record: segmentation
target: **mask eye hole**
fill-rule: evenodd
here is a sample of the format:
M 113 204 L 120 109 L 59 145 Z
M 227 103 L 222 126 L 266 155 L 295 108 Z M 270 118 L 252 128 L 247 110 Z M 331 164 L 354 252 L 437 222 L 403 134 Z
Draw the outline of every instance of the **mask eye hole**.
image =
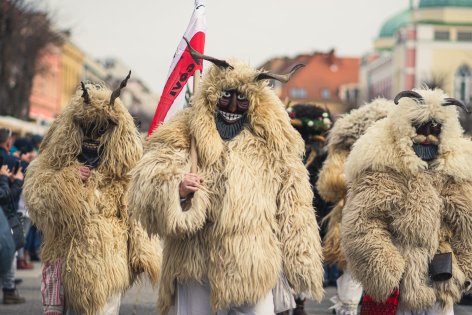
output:
M 101 136 L 106 133 L 107 129 L 103 127 L 100 127 L 97 132 L 99 136 Z
M 229 91 L 223 91 L 222 96 L 222 97 L 226 98 L 230 98 L 231 96 L 231 92 Z
M 237 98 L 238 100 L 242 101 L 247 100 L 247 99 L 246 95 L 238 93 Z

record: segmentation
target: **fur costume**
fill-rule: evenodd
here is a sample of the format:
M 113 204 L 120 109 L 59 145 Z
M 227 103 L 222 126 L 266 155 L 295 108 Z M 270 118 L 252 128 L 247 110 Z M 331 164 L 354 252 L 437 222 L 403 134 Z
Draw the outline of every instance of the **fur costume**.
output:
M 358 109 L 354 109 L 350 113 L 343 116 L 336 121 L 328 136 L 328 156 L 321 169 L 318 180 L 316 184 L 320 196 L 325 200 L 335 204 L 334 208 L 326 218 L 327 224 L 327 233 L 323 240 L 323 252 L 326 264 L 337 264 L 341 269 L 345 269 L 346 264 L 344 255 L 341 251 L 341 221 L 342 211 L 346 194 L 346 187 L 344 177 L 344 163 L 355 141 L 374 123 L 380 119 L 385 118 L 387 114 L 394 106 L 393 102 L 383 99 L 377 99 L 371 103 L 366 104 Z
M 472 278 L 472 165 L 470 161 L 472 150 L 472 143 L 463 137 L 463 132 L 458 120 L 456 107 L 444 105 L 458 104 L 456 100 L 448 98 L 441 90 L 417 90 L 402 92 L 399 96 L 409 94 L 417 97 L 402 97 L 394 110 L 384 119 L 373 125 L 356 143 L 346 162 L 345 173 L 349 190 L 342 220 L 342 245 L 350 268 L 355 278 L 361 282 L 366 292 L 377 302 L 385 301 L 397 287 L 400 292 L 399 309 L 424 310 L 430 309 L 437 301 L 445 309 L 451 308 L 460 298 Z M 436 140 L 438 149 L 436 157 L 428 162 L 421 158 L 412 148 L 423 140 L 420 136 L 419 127 L 432 122 L 441 127 Z M 429 283 L 429 264 L 437 252 L 452 252 L 452 279 Z
M 64 261 L 62 269 L 62 276 L 67 306 L 77 312 L 89 315 L 96 314 L 106 303 L 111 296 L 123 293 L 142 271 L 146 272 L 155 284 L 158 278 L 161 258 L 158 250 L 159 244 L 155 240 L 151 240 L 137 221 L 131 220 L 128 212 L 126 191 L 130 177 L 128 173 L 135 165 L 142 155 L 142 143 L 132 118 L 118 97 L 114 102 L 114 106 L 109 104 L 111 91 L 98 84 L 87 84 L 78 89 L 70 104 L 54 122 L 43 141 L 39 156 L 28 168 L 24 189 L 27 206 L 32 219 L 44 235 L 44 243 L 42 249 L 42 259 L 46 262 Z M 84 182 L 80 179 L 78 167 L 82 164 L 77 161 L 83 145 L 85 128 L 101 131 L 100 144 L 101 156 L 99 165 L 92 169 L 90 177 Z
M 302 162 L 304 147 L 302 139 L 292 126 L 283 105 L 264 80 L 254 80 L 261 73 L 233 59 L 229 68 L 211 67 L 205 77 L 191 107 L 176 115 L 170 122 L 159 127 L 151 136 L 143 158 L 134 170 L 130 191 L 130 204 L 132 211 L 137 213 L 148 232 L 162 236 L 165 240 L 159 298 L 160 314 L 166 314 L 174 302 L 176 282 L 208 279 L 211 291 L 210 304 L 215 311 L 233 305 L 254 304 L 262 298 L 276 285 L 279 274 L 283 271 L 296 292 L 306 291 L 319 301 L 323 296 L 322 280 L 323 274 L 320 239 L 312 203 L 313 194 L 308 179 L 307 171 Z M 235 89 L 246 96 L 250 104 L 244 129 L 230 141 L 224 141 L 217 130 L 215 122 L 216 105 L 224 90 Z M 178 188 L 184 174 L 190 171 L 189 153 L 191 136 L 195 137 L 198 151 L 198 174 L 204 178 L 203 186 L 182 209 L 179 199 Z

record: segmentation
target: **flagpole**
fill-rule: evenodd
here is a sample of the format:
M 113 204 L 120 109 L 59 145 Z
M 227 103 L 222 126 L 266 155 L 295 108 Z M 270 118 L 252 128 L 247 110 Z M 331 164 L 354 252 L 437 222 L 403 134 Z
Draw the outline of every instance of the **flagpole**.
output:
M 197 149 L 196 141 L 194 136 L 192 134 L 191 141 L 190 151 L 191 167 L 191 173 L 196 173 L 197 171 L 198 160 Z M 200 83 L 200 70 L 195 70 L 193 78 L 193 96 L 195 96 L 199 87 Z

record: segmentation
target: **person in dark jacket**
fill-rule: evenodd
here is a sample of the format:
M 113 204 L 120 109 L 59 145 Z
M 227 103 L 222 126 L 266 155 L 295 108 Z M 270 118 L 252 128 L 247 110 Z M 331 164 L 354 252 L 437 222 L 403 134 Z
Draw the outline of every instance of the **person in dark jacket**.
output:
M 17 201 L 21 193 L 24 176 L 20 166 L 15 170 L 15 166 L 19 163 L 18 159 L 9 154 L 12 142 L 12 133 L 10 129 L 6 128 L 0 128 L 0 158 L 3 162 L 0 168 L 0 205 L 4 212 L 6 217 L 8 218 L 16 214 L 17 208 Z M 16 268 L 17 262 L 15 257 L 12 262 L 12 266 L 9 272 L 1 278 L 3 289 L 3 304 L 15 304 L 24 303 L 25 299 L 19 295 L 15 285 Z M 10 171 L 16 171 L 14 174 Z
M 332 127 L 332 120 L 328 110 L 319 106 L 312 104 L 297 104 L 287 109 L 291 119 L 291 123 L 300 134 L 305 142 L 305 147 L 306 151 L 304 160 L 305 166 L 309 173 L 310 182 L 313 188 L 314 196 L 313 201 L 313 205 L 316 210 L 317 220 L 320 227 L 320 235 L 323 239 L 326 230 L 323 226 L 322 221 L 332 208 L 331 204 L 323 200 L 315 188 L 319 172 L 324 161 L 327 155 L 325 148 L 326 136 L 327 131 Z M 304 307 L 305 301 L 304 296 L 300 295 L 295 297 L 296 307 L 293 312 L 294 315 L 305 315 Z M 325 268 L 325 277 L 324 282 L 328 281 L 326 265 Z

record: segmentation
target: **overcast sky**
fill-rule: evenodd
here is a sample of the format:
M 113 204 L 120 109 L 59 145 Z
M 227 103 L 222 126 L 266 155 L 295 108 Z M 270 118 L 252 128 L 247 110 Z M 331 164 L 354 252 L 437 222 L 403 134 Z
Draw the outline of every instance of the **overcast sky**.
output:
M 255 66 L 259 65 L 269 58 L 282 55 L 294 56 L 300 53 L 308 53 L 316 50 L 324 51 L 334 48 L 340 56 L 359 56 L 372 48 L 372 41 L 377 35 L 384 21 L 393 15 L 407 8 L 410 0 L 232 0 L 206 0 L 207 26 L 205 53 L 223 59 L 234 57 L 244 60 Z M 156 92 L 161 93 L 174 52 L 185 30 L 193 10 L 194 0 L 45 0 L 50 10 L 54 12 L 54 19 L 61 28 L 71 28 L 73 35 L 72 39 L 81 49 L 97 58 L 111 56 L 120 58 Z

